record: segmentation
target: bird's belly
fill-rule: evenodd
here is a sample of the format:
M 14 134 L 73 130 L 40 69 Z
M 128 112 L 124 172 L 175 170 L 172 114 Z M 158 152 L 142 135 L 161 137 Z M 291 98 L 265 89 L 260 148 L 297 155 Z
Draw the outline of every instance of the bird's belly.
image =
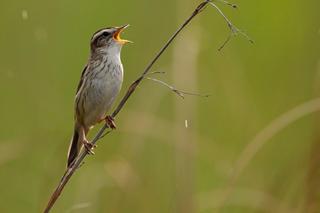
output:
M 87 97 L 85 103 L 85 112 L 84 121 L 87 126 L 92 126 L 98 122 L 104 117 L 106 112 L 110 109 L 116 98 L 120 90 L 122 82 L 122 76 L 114 76 L 110 74 L 106 74 L 100 78 L 95 78 L 92 82 L 88 88 L 87 93 Z

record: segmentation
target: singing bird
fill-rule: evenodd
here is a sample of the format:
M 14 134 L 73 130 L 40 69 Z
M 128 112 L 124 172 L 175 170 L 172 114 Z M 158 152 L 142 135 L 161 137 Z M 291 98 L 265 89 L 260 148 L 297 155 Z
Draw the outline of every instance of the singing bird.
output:
M 123 68 L 120 56 L 122 46 L 130 41 L 119 38 L 122 31 L 130 25 L 125 25 L 120 27 L 111 27 L 102 29 L 93 34 L 90 44 L 90 55 L 87 64 L 82 72 L 80 81 L 77 88 L 74 107 L 75 111 L 74 118 L 74 133 L 69 148 L 67 166 L 70 167 L 79 153 L 82 146 L 85 148 L 88 153 L 92 153 L 93 144 L 88 141 L 86 137 L 89 130 L 96 124 L 102 121 L 105 121 L 109 127 L 114 129 L 116 127 L 111 116 L 106 116 L 106 114 L 114 102 L 121 88 L 123 77 Z

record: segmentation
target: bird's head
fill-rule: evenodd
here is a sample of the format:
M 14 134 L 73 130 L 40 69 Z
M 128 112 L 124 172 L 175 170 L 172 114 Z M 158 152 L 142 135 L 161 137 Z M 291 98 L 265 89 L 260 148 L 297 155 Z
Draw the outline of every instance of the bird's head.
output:
M 128 27 L 129 26 L 128 24 L 120 27 L 113 27 L 105 28 L 101 29 L 94 33 L 91 39 L 91 51 L 96 52 L 108 52 L 112 50 L 116 51 L 120 51 L 122 46 L 125 44 L 130 42 L 129 40 L 125 40 L 121 38 L 120 39 L 120 35 L 124 29 Z

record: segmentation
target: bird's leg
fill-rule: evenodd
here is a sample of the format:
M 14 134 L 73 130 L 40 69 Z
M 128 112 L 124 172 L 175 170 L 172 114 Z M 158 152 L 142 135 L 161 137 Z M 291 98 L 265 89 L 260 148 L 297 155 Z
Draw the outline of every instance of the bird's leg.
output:
M 95 153 L 93 151 L 94 148 L 96 148 L 96 145 L 93 144 L 87 140 L 83 140 L 82 142 L 84 146 L 84 149 L 85 147 L 87 153 L 91 155 L 94 155 Z
M 107 115 L 104 119 L 108 126 L 112 129 L 116 129 L 116 126 L 114 122 L 114 118 L 112 116 L 108 115 Z
M 90 154 L 94 155 L 95 153 L 93 152 L 93 148 L 96 148 L 96 145 L 93 144 L 86 139 L 86 132 L 82 126 L 80 129 L 80 139 L 79 139 L 82 143 L 87 153 Z

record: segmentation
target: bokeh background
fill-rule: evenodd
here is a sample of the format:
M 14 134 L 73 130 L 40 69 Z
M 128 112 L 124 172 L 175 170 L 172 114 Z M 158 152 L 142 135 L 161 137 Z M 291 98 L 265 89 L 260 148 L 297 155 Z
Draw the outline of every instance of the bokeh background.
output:
M 320 117 L 317 112 L 320 108 L 319 96 L 320 92 L 320 4 L 319 0 L 297 1 L 234 1 L 240 7 L 236 10 L 217 3 L 234 24 L 246 32 L 255 42 L 254 46 L 241 36 L 234 38 L 221 52 L 217 50 L 229 33 L 223 18 L 210 6 L 194 20 L 157 63 L 152 71 L 166 71 L 164 75 L 155 76 L 183 90 L 212 95 L 208 98 L 189 96 L 182 99 L 163 86 L 151 81 L 144 81 L 116 119 L 118 129 L 100 141 L 95 156 L 89 157 L 67 186 L 52 212 L 117 212 L 150 213 L 177 212 L 181 213 L 240 212 L 320 212 Z M 41 212 L 65 169 L 66 155 L 73 128 L 73 101 L 80 74 L 88 58 L 90 37 L 98 28 L 115 25 L 132 24 L 122 36 L 135 42 L 123 48 L 122 58 L 125 69 L 125 79 L 121 96 L 176 28 L 187 17 L 200 1 L 166 0 L 106 1 L 45 1 L 33 0 L 21 1 L 1 0 L 0 19 L 1 32 L 0 107 L 0 212 Z M 94 135 L 98 127 L 89 135 Z

